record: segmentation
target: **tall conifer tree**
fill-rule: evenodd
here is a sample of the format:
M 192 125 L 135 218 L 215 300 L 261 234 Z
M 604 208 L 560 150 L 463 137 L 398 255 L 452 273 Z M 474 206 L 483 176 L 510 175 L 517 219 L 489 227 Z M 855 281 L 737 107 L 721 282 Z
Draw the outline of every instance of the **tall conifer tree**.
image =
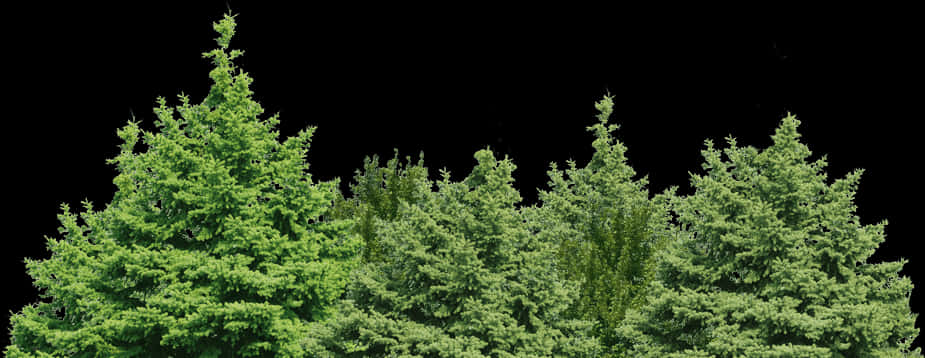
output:
M 340 297 L 362 242 L 354 235 L 347 235 L 348 221 L 319 220 L 334 200 L 336 182 L 313 184 L 304 159 L 314 128 L 310 128 L 280 143 L 276 115 L 264 120 L 256 118 L 264 112 L 248 88 L 252 80 L 231 63 L 244 52 L 227 48 L 236 28 L 233 17 L 228 15 L 214 25 L 219 48 L 203 54 L 216 65 L 209 75 L 215 83 L 202 104 L 192 106 L 186 96 L 180 95 L 181 106 L 169 108 L 163 98 L 158 98 L 156 133 L 145 132 L 133 121 L 117 132 L 124 141 L 119 155 L 110 161 L 120 171 L 114 181 L 118 189 L 108 207 L 96 212 L 88 201 L 79 217 L 62 204 L 60 239 L 47 239 L 51 257 L 46 260 L 27 260 L 27 269 L 46 300 L 26 308 L 12 317 L 12 345 L 5 350 L 8 357 L 302 357 L 308 323 L 331 315 L 332 304 Z M 140 135 L 148 150 L 134 153 Z
M 824 157 L 809 163 L 810 150 L 799 141 L 798 120 L 789 114 L 773 134 L 773 145 L 761 151 L 753 147 L 738 147 L 734 138 L 727 138 L 729 146 L 721 152 L 706 140 L 704 175 L 690 175 L 695 193 L 676 204 L 679 221 L 688 234 L 668 247 L 657 271 L 657 278 L 649 290 L 647 303 L 638 310 L 631 310 L 619 330 L 633 357 L 896 357 L 921 356 L 920 350 L 908 351 L 917 332 L 909 305 L 912 284 L 909 278 L 897 275 L 906 260 L 875 263 L 868 260 L 883 240 L 885 222 L 861 226 L 853 200 L 862 171 L 858 170 L 827 185 Z
M 598 122 L 586 129 L 594 133 L 594 155 L 585 167 L 579 169 L 574 161 L 568 161 L 569 167 L 563 172 L 551 163 L 549 191 L 540 191 L 539 196 L 542 206 L 528 209 L 530 221 L 536 224 L 540 234 L 558 246 L 558 266 L 565 276 L 580 283 L 580 295 L 573 309 L 575 315 L 594 321 L 596 333 L 601 339 L 608 356 L 620 354 L 614 350 L 616 343 L 615 328 L 620 324 L 627 309 L 638 306 L 645 298 L 645 288 L 653 276 L 655 254 L 665 246 L 671 235 L 669 221 L 668 199 L 673 196 L 674 188 L 649 200 L 647 176 L 634 181 L 635 172 L 626 161 L 626 147 L 612 137 L 611 132 L 619 128 L 617 124 L 607 124 L 613 110 L 612 97 L 607 96 L 595 105 L 599 111 Z
M 522 214 L 515 206 L 522 198 L 512 185 L 514 165 L 508 160 L 497 160 L 489 149 L 475 153 L 478 164 L 462 182 L 451 182 L 446 171 L 435 192 L 428 190 L 416 204 L 401 200 L 398 218 L 380 222 L 376 233 L 380 241 L 384 260 L 355 270 L 344 307 L 335 318 L 318 324 L 311 338 L 317 345 L 317 357 L 375 357 L 398 356 L 421 357 L 596 357 L 599 353 L 598 341 L 589 335 L 590 322 L 564 317 L 564 312 L 578 295 L 574 286 L 560 279 L 551 264 L 552 246 L 540 240 L 526 228 Z M 432 188 L 425 176 L 414 186 Z

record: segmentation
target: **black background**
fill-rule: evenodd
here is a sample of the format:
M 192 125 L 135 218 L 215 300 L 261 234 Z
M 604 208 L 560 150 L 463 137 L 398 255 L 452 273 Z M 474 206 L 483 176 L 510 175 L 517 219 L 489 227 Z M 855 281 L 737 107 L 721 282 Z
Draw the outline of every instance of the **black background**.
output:
M 153 130 L 155 98 L 162 95 L 174 106 L 181 91 L 199 104 L 209 89 L 211 63 L 200 54 L 216 47 L 212 24 L 230 9 L 237 14 L 238 31 L 230 46 L 246 53 L 235 62 L 255 80 L 251 88 L 268 115 L 279 112 L 281 136 L 286 138 L 307 126 L 318 126 L 308 158 L 314 181 L 340 178 L 345 188 L 367 154 L 391 158 L 393 147 L 415 158 L 421 150 L 434 178 L 439 168 L 449 168 L 454 179 L 464 178 L 474 163 L 473 152 L 486 146 L 515 160 L 517 185 L 527 205 L 536 203 L 536 188 L 544 188 L 549 163 L 574 159 L 583 166 L 590 157 L 592 135 L 584 129 L 595 122 L 593 103 L 608 91 L 615 96 L 618 139 L 628 146 L 628 159 L 639 175 L 649 175 L 652 193 L 677 184 L 682 194 L 689 194 L 688 172 L 699 173 L 704 138 L 722 144 L 727 134 L 736 137 L 741 145 L 769 146 L 771 134 L 789 110 L 802 121 L 800 131 L 815 156 L 828 153 L 830 179 L 839 178 L 855 168 L 865 168 L 856 202 L 863 225 L 888 220 L 887 239 L 871 261 L 909 259 L 903 274 L 914 278 L 913 312 L 922 312 L 922 262 L 918 249 L 921 196 L 918 170 L 920 166 L 919 131 L 922 73 L 921 30 L 887 17 L 878 22 L 848 20 L 806 31 L 780 19 L 761 23 L 745 17 L 726 23 L 649 15 L 639 22 L 640 14 L 592 9 L 571 13 L 560 9 L 366 8 L 351 4 L 340 9 L 280 7 L 221 1 L 190 5 L 60 5 L 10 10 L 4 23 L 5 84 L 14 94 L 4 96 L 4 150 L 7 202 L 4 269 L 7 304 L 4 327 L 11 312 L 37 299 L 37 292 L 24 270 L 23 257 L 47 258 L 43 236 L 58 237 L 56 215 L 62 201 L 77 209 L 82 199 L 90 199 L 98 210 L 113 198 L 115 169 L 104 162 L 118 153 L 116 131 L 135 115 L 145 129 Z

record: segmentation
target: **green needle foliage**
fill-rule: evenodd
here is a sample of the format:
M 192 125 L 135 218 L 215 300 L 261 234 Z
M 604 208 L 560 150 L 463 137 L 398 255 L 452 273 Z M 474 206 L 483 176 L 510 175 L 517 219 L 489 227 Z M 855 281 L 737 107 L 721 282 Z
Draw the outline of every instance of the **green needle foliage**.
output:
M 320 221 L 335 197 L 336 182 L 312 184 L 305 157 L 314 127 L 280 143 L 275 129 L 279 118 L 257 119 L 264 109 L 252 99 L 247 73 L 237 71 L 231 61 L 244 52 L 227 49 L 235 28 L 234 17 L 227 15 L 215 25 L 220 48 L 203 54 L 216 65 L 209 75 L 215 83 L 202 104 L 190 105 L 187 96 L 180 95 L 182 105 L 170 109 L 163 98 L 158 98 L 157 133 L 144 132 L 133 121 L 117 132 L 124 141 L 119 155 L 108 162 L 117 165 L 119 173 L 114 182 L 118 189 L 107 208 L 94 212 L 90 203 L 84 202 L 83 225 L 65 204 L 60 215 L 62 239 L 48 239 L 49 260 L 27 260 L 27 268 L 46 301 L 26 307 L 12 318 L 12 343 L 5 352 L 8 357 L 305 357 L 303 343 L 310 322 L 329 317 L 357 261 L 361 240 L 348 232 L 350 221 Z M 141 134 L 148 149 L 140 154 L 133 152 Z
M 695 194 L 677 201 L 678 220 L 690 235 L 671 244 L 659 264 L 656 280 L 648 292 L 647 304 L 628 313 L 620 332 L 630 345 L 630 357 L 921 357 L 921 350 L 908 351 L 917 331 L 909 305 L 912 284 L 909 278 L 897 275 L 906 261 L 871 263 L 867 261 L 884 239 L 885 221 L 875 225 L 861 225 L 852 202 L 862 170 L 857 170 L 827 185 L 824 157 L 811 163 L 806 160 L 812 153 L 798 139 L 798 120 L 792 116 L 785 117 L 773 136 L 773 145 L 764 150 L 737 147 L 734 138 L 727 138 L 729 147 L 720 152 L 708 140 L 703 151 L 705 175 L 691 175 Z
M 596 322 L 595 333 L 601 340 L 609 356 L 619 354 L 612 350 L 616 344 L 615 328 L 622 322 L 626 309 L 639 306 L 644 300 L 646 287 L 653 276 L 656 253 L 668 243 L 670 215 L 667 205 L 674 188 L 650 201 L 647 188 L 647 177 L 632 181 L 635 172 L 626 162 L 626 146 L 612 138 L 611 132 L 619 128 L 616 124 L 607 124 L 613 109 L 612 97 L 608 96 L 596 104 L 599 123 L 587 128 L 597 137 L 592 144 L 595 151 L 591 160 L 584 168 L 577 168 L 574 161 L 568 161 L 569 167 L 564 173 L 551 163 L 549 191 L 540 191 L 539 196 L 542 207 L 529 209 L 531 221 L 537 224 L 540 232 L 558 244 L 558 266 L 565 276 L 580 283 L 580 296 L 573 309 L 573 314 Z
M 336 219 L 350 219 L 356 222 L 353 228 L 354 232 L 362 237 L 365 243 L 363 255 L 364 262 L 374 262 L 383 260 L 380 244 L 376 235 L 377 221 L 382 220 L 391 221 L 398 218 L 400 202 L 416 203 L 423 199 L 425 194 L 431 191 L 431 185 L 427 180 L 427 169 L 423 164 L 423 152 L 419 156 L 417 165 L 410 166 L 410 157 L 406 157 L 406 164 L 400 164 L 397 148 L 393 159 L 389 160 L 386 167 L 379 167 L 379 158 L 376 154 L 371 158 L 364 158 L 363 170 L 357 170 L 351 189 L 353 197 L 349 199 L 344 198 L 339 191 L 331 215 Z
M 704 175 L 691 175 L 694 195 L 677 198 L 674 187 L 650 199 L 646 177 L 637 180 L 625 157 L 626 148 L 610 134 L 619 127 L 607 122 L 614 108 L 611 96 L 597 103 L 599 123 L 592 126 L 594 155 L 585 167 L 560 170 L 552 163 L 548 191 L 540 191 L 541 206 L 517 207 L 522 198 L 513 185 L 514 163 L 497 159 L 489 148 L 475 153 L 477 164 L 465 180 L 454 182 L 445 170 L 441 181 L 430 182 L 424 161 L 400 163 L 398 153 L 381 168 L 378 157 L 366 158 L 347 199 L 338 190 L 338 181 L 313 183 L 306 158 L 314 126 L 280 142 L 277 115 L 262 120 L 263 109 L 252 97 L 250 77 L 231 62 L 244 52 L 227 48 L 235 30 L 233 15 L 214 23 L 219 48 L 202 54 L 213 62 L 211 90 L 201 104 L 192 105 L 183 94 L 174 108 L 158 97 L 154 132 L 143 131 L 134 120 L 116 132 L 123 141 L 119 155 L 107 161 L 118 169 L 114 199 L 99 211 L 87 200 L 78 214 L 62 203 L 60 238 L 46 238 L 50 259 L 25 261 L 43 300 L 12 314 L 7 357 L 621 357 L 922 357 L 921 350 L 909 348 L 918 331 L 909 304 L 912 280 L 898 275 L 906 261 L 872 263 L 867 261 L 883 241 L 886 222 L 861 226 L 853 201 L 862 170 L 828 184 L 825 157 L 809 163 L 810 150 L 799 141 L 798 119 L 784 117 L 769 148 L 738 147 L 732 138 L 721 152 L 706 140 Z M 681 225 L 672 225 L 672 209 Z
M 415 202 L 402 201 L 395 221 L 380 220 L 376 231 L 382 248 L 383 262 L 365 264 L 356 270 L 343 307 L 336 317 L 317 325 L 313 335 L 320 357 L 595 357 L 599 355 L 598 341 L 589 335 L 590 322 L 564 317 L 565 311 L 577 297 L 577 290 L 568 282 L 559 278 L 551 262 L 553 246 L 540 240 L 527 228 L 521 213 L 515 206 L 522 198 L 512 185 L 514 165 L 507 159 L 498 161 L 489 149 L 475 153 L 478 164 L 463 182 L 451 182 L 446 171 L 434 192 L 425 176 L 416 178 L 415 187 L 429 189 Z

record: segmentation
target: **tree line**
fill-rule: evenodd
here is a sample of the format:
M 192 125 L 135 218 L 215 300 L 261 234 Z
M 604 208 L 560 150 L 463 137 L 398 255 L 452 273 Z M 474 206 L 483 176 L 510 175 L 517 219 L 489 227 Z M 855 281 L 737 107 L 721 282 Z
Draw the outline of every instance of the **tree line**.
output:
M 653 195 L 627 162 L 625 146 L 614 137 L 612 96 L 596 102 L 597 122 L 589 127 L 594 153 L 587 162 L 552 163 L 538 204 L 525 206 L 513 183 L 514 162 L 488 148 L 474 152 L 475 166 L 462 180 L 453 181 L 445 170 L 432 177 L 422 155 L 402 158 L 398 152 L 383 165 L 377 156 L 367 157 L 344 194 L 336 181 L 313 182 L 305 158 L 315 129 L 310 127 L 280 142 L 277 115 L 262 119 L 263 109 L 252 97 L 250 77 L 232 62 L 244 52 L 228 48 L 236 26 L 229 14 L 214 25 L 219 47 L 202 55 L 213 62 L 211 90 L 200 105 L 181 94 L 175 107 L 158 97 L 154 132 L 145 131 L 132 121 L 117 132 L 123 143 L 119 154 L 106 162 L 118 167 L 113 200 L 100 210 L 85 200 L 82 212 L 74 213 L 66 203 L 61 206 L 59 238 L 46 238 L 50 259 L 25 261 L 42 299 L 12 315 L 8 357 L 894 357 L 923 356 L 910 345 L 919 332 L 909 305 L 912 281 L 898 274 L 906 261 L 871 263 L 867 261 L 884 240 L 884 222 L 861 226 L 853 201 L 862 170 L 830 182 L 825 171 L 826 156 L 812 161 L 808 147 L 800 141 L 799 122 L 792 114 L 782 119 L 767 149 L 740 145 L 730 136 L 721 148 L 706 140 L 701 173 L 691 175 L 692 195 L 678 195 L 675 187 Z M 140 140 L 148 149 L 135 152 Z

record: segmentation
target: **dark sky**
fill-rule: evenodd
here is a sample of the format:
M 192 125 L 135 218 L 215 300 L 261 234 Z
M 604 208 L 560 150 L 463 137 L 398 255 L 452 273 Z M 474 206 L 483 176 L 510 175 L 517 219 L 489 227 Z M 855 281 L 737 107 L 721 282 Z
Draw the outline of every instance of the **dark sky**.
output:
M 58 236 L 56 215 L 62 201 L 76 208 L 85 197 L 99 208 L 113 198 L 115 169 L 104 162 L 118 152 L 116 130 L 134 116 L 151 130 L 156 96 L 163 96 L 174 106 L 181 91 L 198 104 L 209 89 L 211 64 L 200 53 L 216 48 L 212 26 L 230 7 L 237 15 L 238 31 L 230 46 L 246 52 L 236 63 L 256 81 L 251 87 L 268 116 L 279 111 L 283 138 L 309 125 L 318 126 L 308 158 L 314 180 L 341 178 L 345 186 L 366 155 L 391 156 L 393 148 L 414 157 L 422 150 L 432 175 L 445 166 L 460 180 L 474 165 L 473 152 L 486 146 L 511 157 L 518 166 L 515 178 L 527 205 L 536 202 L 536 187 L 544 188 L 549 163 L 575 159 L 582 165 L 590 158 L 592 136 L 584 128 L 594 123 L 594 102 L 608 91 L 615 96 L 617 137 L 627 145 L 629 161 L 639 174 L 649 175 L 653 192 L 675 185 L 688 194 L 688 172 L 700 173 L 700 152 L 707 137 L 719 143 L 730 133 L 741 145 L 768 146 L 774 129 L 789 110 L 802 121 L 801 132 L 814 155 L 828 154 L 830 179 L 839 178 L 855 168 L 865 168 L 856 202 L 862 224 L 888 220 L 887 240 L 872 260 L 909 259 L 904 272 L 914 279 L 913 310 L 921 313 L 922 285 L 917 209 L 922 200 L 918 176 L 912 174 L 921 156 L 918 127 L 921 118 L 922 72 L 921 31 L 895 22 L 887 24 L 846 23 L 811 32 L 796 31 L 782 22 L 748 31 L 738 25 L 725 27 L 672 21 L 628 23 L 629 14 L 610 19 L 575 18 L 555 11 L 479 11 L 460 9 L 427 9 L 427 16 L 414 15 L 418 9 L 380 9 L 270 8 L 237 1 L 219 1 L 196 6 L 167 5 L 106 8 L 72 4 L 10 12 L 17 25 L 5 30 L 6 82 L 16 93 L 5 97 L 7 110 L 4 149 L 11 166 L 13 211 L 7 214 L 8 227 L 18 227 L 4 263 L 11 304 L 5 314 L 35 300 L 36 292 L 23 270 L 22 257 L 47 258 L 42 236 Z

